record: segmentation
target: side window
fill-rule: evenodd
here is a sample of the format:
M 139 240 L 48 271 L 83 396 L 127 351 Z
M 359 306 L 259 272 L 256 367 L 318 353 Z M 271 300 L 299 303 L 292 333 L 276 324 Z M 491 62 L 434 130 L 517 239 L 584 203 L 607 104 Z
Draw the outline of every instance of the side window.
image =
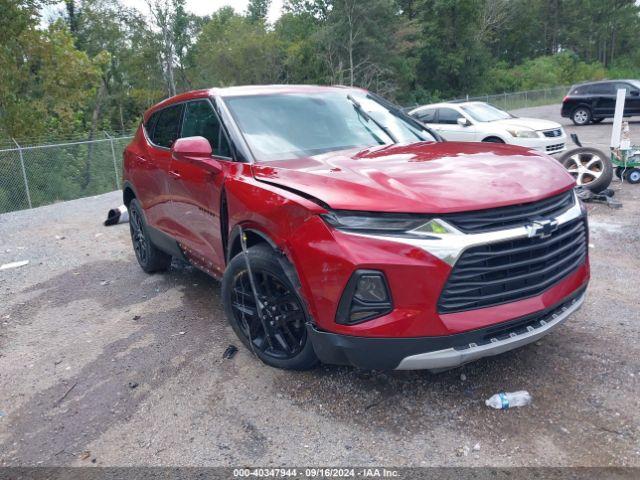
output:
M 438 123 L 443 124 L 457 124 L 457 119 L 463 117 L 463 115 L 455 110 L 450 108 L 439 108 L 438 111 Z
M 195 136 L 201 136 L 207 139 L 212 146 L 214 155 L 225 157 L 231 157 L 229 144 L 224 131 L 216 114 L 207 100 L 190 102 L 186 104 L 185 116 L 182 129 L 181 138 Z
M 426 109 L 416 112 L 414 115 L 418 120 L 424 123 L 434 123 L 435 121 L 436 113 L 436 109 Z
M 602 95 L 616 95 L 616 89 L 614 88 L 614 84 L 610 83 L 602 83 L 600 84 L 596 84 L 592 85 L 591 89 L 590 89 L 592 93 Z
M 625 95 L 630 97 L 631 92 L 635 90 L 636 92 L 637 90 L 637 89 L 626 83 L 618 83 L 615 85 L 616 95 L 618 89 L 625 89 L 626 91 Z
M 159 116 L 160 111 L 157 111 L 152 114 L 144 125 L 146 131 L 149 138 L 152 138 L 155 125 Z
M 181 104 L 165 108 L 160 111 L 153 133 L 152 138 L 153 143 L 159 146 L 170 148 L 179 136 L 179 131 L 183 105 Z

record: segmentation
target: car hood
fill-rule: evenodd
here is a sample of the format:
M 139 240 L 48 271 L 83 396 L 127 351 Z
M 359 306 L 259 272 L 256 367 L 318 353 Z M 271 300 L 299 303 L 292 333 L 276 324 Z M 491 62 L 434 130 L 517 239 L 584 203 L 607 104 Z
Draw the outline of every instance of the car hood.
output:
M 534 201 L 571 189 L 575 181 L 556 160 L 532 150 L 510 145 L 450 142 L 422 142 L 417 144 L 385 146 L 362 150 L 348 150 L 303 158 L 254 164 L 253 169 L 255 178 L 317 199 L 335 209 L 384 212 L 424 213 L 444 213 L 482 209 Z
M 494 125 L 499 125 L 507 128 L 511 127 L 522 128 L 529 128 L 537 131 L 561 128 L 560 124 L 553 121 L 540 119 L 521 117 L 511 118 L 502 120 L 498 120 L 490 123 Z

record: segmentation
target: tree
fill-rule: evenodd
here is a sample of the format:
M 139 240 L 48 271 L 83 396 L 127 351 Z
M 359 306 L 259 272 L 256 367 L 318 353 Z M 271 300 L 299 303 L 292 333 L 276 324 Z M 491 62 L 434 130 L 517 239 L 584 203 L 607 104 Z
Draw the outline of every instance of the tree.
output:
M 197 85 L 204 87 L 247 84 L 274 83 L 280 81 L 282 70 L 281 52 L 274 32 L 266 30 L 262 22 L 254 23 L 243 16 L 235 13 L 230 6 L 217 11 L 203 28 L 194 48 L 194 57 L 197 68 L 192 74 L 197 80 Z
M 38 29 L 36 12 L 39 6 L 36 2 L 13 2 L 0 0 L 3 14 L 0 18 L 0 37 L 3 47 L 0 51 L 0 130 L 5 136 L 18 137 L 35 136 L 50 131 L 62 135 L 82 128 L 83 114 L 99 82 L 97 65 L 83 52 L 76 49 L 73 38 L 63 22 L 58 21 L 45 30 Z
M 249 21 L 254 22 L 265 22 L 267 17 L 270 4 L 272 0 L 250 0 L 247 9 L 247 13 L 246 15 Z
M 331 83 L 345 83 L 370 88 L 381 93 L 393 95 L 398 86 L 397 67 L 401 38 L 398 34 L 405 22 L 393 0 L 332 0 L 328 15 L 317 35 L 320 46 L 331 77 Z
M 484 7 L 482 2 L 475 0 L 433 0 L 425 3 L 421 11 L 421 23 L 424 40 L 416 73 L 422 88 L 438 92 L 448 97 L 472 90 L 481 82 L 483 73 L 491 63 L 489 50 L 478 33 Z
M 147 4 L 155 25 L 158 30 L 158 61 L 162 66 L 169 95 L 173 97 L 177 92 L 175 74 L 176 61 L 181 62 L 185 57 L 184 52 L 188 45 L 189 39 L 186 34 L 191 19 L 185 9 L 185 0 L 146 0 Z M 179 68 L 184 72 L 184 66 L 179 62 Z

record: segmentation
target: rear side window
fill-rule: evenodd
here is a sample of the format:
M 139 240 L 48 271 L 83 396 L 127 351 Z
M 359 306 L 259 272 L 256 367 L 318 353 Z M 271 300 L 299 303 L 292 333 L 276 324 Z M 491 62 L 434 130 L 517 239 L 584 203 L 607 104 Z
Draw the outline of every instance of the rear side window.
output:
M 584 95 L 588 93 L 589 86 L 587 85 L 583 85 L 581 86 L 575 87 L 570 91 L 570 95 Z
M 151 139 L 154 144 L 163 147 L 170 148 L 179 136 L 180 122 L 182 114 L 183 106 L 182 104 L 179 105 L 171 106 L 157 112 L 159 115 L 154 128 Z
M 591 93 L 599 95 L 616 95 L 616 90 L 613 83 L 603 83 L 601 84 L 597 84 L 591 85 L 589 89 Z
M 462 117 L 462 114 L 455 110 L 450 108 L 440 108 L 438 111 L 438 123 L 443 124 L 457 124 L 457 119 Z
M 436 109 L 426 109 L 415 112 L 413 116 L 423 123 L 434 123 L 435 121 L 436 113 Z
M 195 136 L 201 136 L 207 139 L 212 146 L 214 155 L 225 157 L 231 157 L 231 154 L 228 141 L 217 115 L 211 106 L 208 101 L 202 100 L 187 103 L 185 113 L 182 130 L 181 138 Z

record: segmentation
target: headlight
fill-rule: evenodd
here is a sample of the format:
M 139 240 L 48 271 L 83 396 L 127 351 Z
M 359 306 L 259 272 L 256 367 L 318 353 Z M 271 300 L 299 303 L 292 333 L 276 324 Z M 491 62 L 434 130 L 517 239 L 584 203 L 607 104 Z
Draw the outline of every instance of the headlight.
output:
M 446 223 L 440 220 L 421 215 L 405 214 L 379 213 L 375 214 L 344 211 L 334 211 L 320 216 L 331 226 L 340 230 L 372 233 L 409 235 L 422 237 L 450 233 L 459 233 Z
M 384 213 L 374 214 L 360 213 L 341 211 L 333 211 L 330 213 L 321 215 L 324 220 L 332 226 L 342 230 L 365 231 L 394 232 L 404 232 L 421 226 L 431 219 L 427 217 L 418 217 L 407 214 L 390 214 Z
M 508 133 L 512 135 L 513 137 L 526 138 L 538 138 L 539 136 L 537 132 L 535 130 L 519 128 L 515 128 L 513 129 L 507 129 Z

